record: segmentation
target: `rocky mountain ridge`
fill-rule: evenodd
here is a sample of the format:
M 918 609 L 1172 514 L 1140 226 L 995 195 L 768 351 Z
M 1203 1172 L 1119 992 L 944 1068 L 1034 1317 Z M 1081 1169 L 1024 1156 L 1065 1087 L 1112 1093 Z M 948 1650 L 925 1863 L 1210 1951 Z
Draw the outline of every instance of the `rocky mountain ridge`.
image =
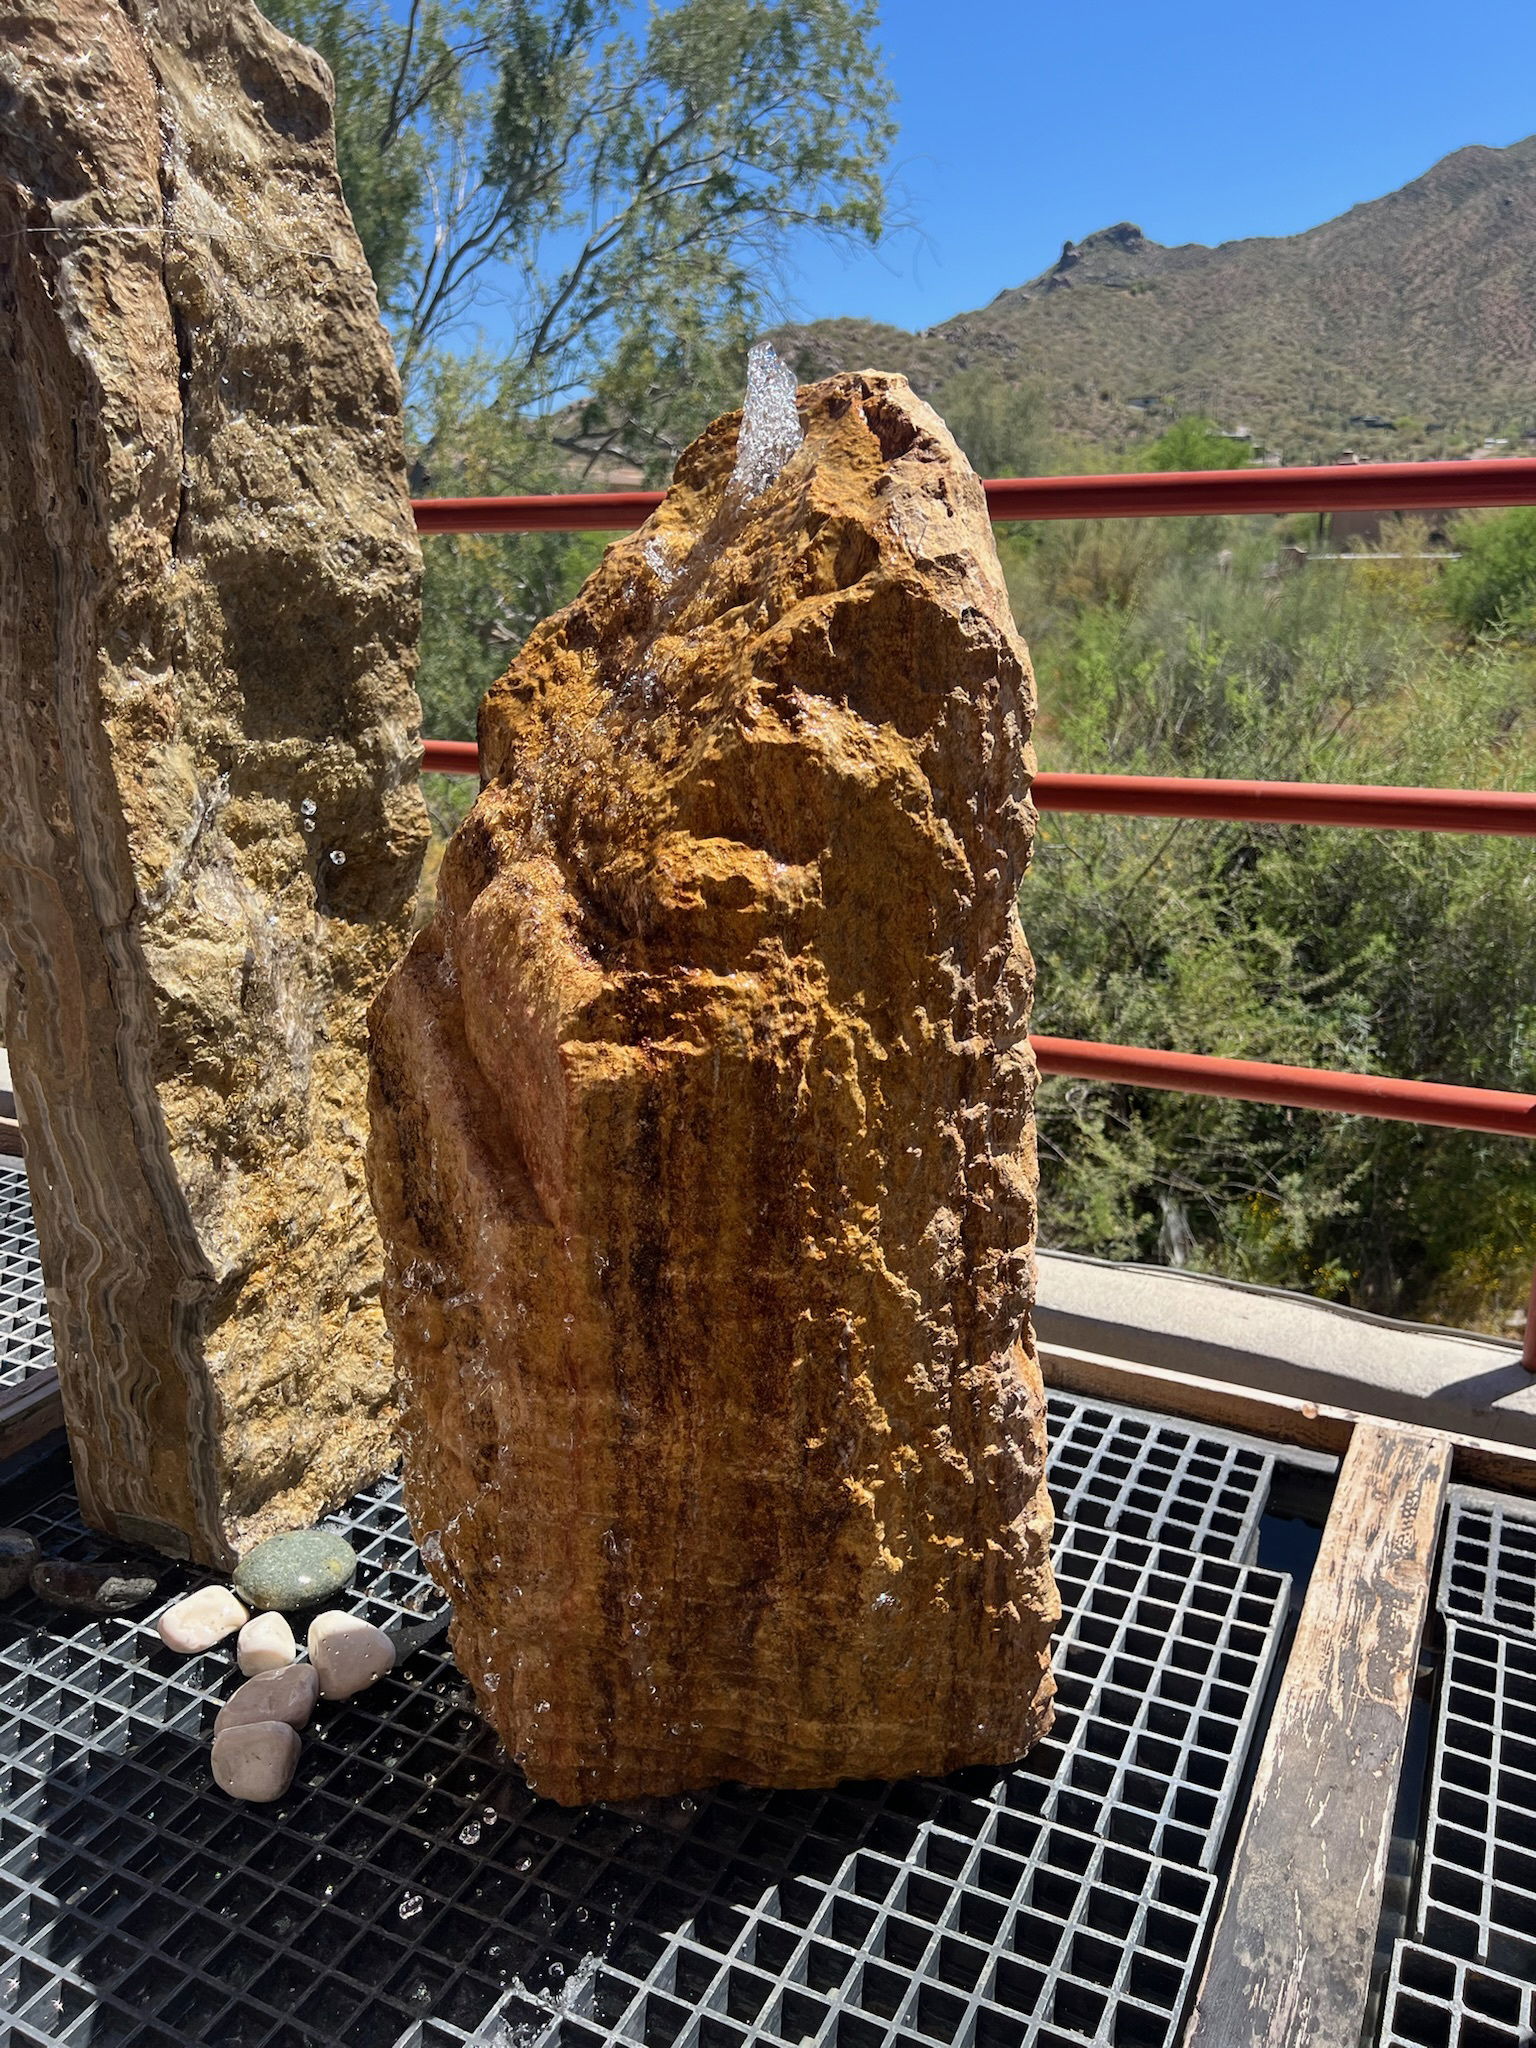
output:
M 1464 453 L 1488 436 L 1515 442 L 1536 431 L 1536 140 L 1534 136 L 1505 148 L 1464 147 L 1400 189 L 1293 236 L 1164 247 L 1125 221 L 1065 245 L 1055 265 L 977 309 L 918 333 L 854 318 L 783 329 L 778 339 L 805 379 L 868 366 L 905 371 L 942 409 L 944 384 L 963 370 L 987 369 L 1042 391 L 1054 429 L 1067 439 L 1122 446 L 1182 413 L 1201 412 L 1293 461 L 1335 458 L 1347 446 L 1375 459 Z

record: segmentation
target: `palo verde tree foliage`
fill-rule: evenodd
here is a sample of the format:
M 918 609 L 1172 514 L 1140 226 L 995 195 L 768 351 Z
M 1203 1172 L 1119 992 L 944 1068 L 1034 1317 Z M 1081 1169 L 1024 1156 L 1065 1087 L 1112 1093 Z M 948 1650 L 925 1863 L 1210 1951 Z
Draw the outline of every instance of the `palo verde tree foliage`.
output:
M 617 464 L 663 482 L 682 447 L 713 415 L 739 401 L 747 345 L 777 308 L 785 261 L 798 237 L 875 242 L 886 220 L 884 162 L 894 133 L 870 0 L 673 0 L 643 11 L 615 0 L 264 0 L 272 19 L 322 53 L 335 75 L 340 174 L 402 363 L 416 494 L 493 494 L 605 485 Z M 570 537 L 465 536 L 435 540 L 427 552 L 420 684 L 427 730 L 444 738 L 472 734 L 477 701 L 535 621 L 570 596 L 594 557 L 594 541 Z M 445 823 L 464 793 L 436 784 L 430 800 Z
M 634 10 L 613 0 L 407 0 L 270 0 L 269 13 L 326 57 L 337 79 L 339 159 L 344 183 L 411 391 L 430 352 L 465 340 L 478 323 L 494 329 L 498 371 L 528 408 L 543 408 L 624 379 L 689 378 L 710 353 L 756 329 L 796 235 L 878 240 L 886 211 L 882 167 L 893 133 L 869 0 L 673 0 L 629 26 Z

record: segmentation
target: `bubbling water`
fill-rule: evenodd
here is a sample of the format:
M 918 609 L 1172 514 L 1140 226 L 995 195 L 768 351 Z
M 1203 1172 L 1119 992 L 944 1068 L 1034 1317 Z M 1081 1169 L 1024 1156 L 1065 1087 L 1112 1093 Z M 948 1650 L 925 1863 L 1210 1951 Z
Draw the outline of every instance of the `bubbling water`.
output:
M 793 375 L 768 342 L 757 342 L 749 352 L 747 382 L 735 467 L 730 480 L 731 493 L 743 499 L 757 496 L 773 482 L 803 442 L 803 431 L 795 405 L 797 385 Z

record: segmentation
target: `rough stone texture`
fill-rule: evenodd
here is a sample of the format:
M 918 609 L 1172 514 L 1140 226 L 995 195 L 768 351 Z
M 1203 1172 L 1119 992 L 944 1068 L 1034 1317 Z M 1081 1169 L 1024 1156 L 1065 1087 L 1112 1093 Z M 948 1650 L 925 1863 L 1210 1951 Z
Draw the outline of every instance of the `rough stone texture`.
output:
M 131 1564 L 96 1564 L 67 1560 L 45 1559 L 33 1568 L 30 1581 L 33 1592 L 42 1599 L 61 1608 L 92 1613 L 113 1615 L 132 1611 L 155 1597 L 159 1583 L 156 1577 Z
M 386 1300 L 403 1374 L 407 1498 L 424 1555 L 453 1599 L 456 1657 L 537 1790 L 566 1801 L 660 1793 L 728 1778 L 796 1786 L 1013 1759 L 1047 1726 L 1052 1589 L 1040 1382 L 1030 1347 L 1034 1171 L 1028 1014 L 1032 975 L 1014 904 L 1029 848 L 1031 674 L 1007 608 L 980 487 L 940 422 L 896 377 L 837 378 L 798 394 L 806 442 L 756 500 L 729 488 L 740 417 L 718 421 L 680 461 L 673 491 L 645 529 L 612 547 L 574 605 L 541 626 L 481 710 L 484 792 L 446 854 L 435 917 L 374 1006 L 371 1181 L 387 1247 Z
M 362 1178 L 365 1007 L 404 945 L 424 840 L 412 677 L 419 563 L 404 483 L 398 380 L 334 169 L 328 74 L 242 0 L 18 0 L 0 26 L 0 980 L 10 983 L 6 1025 L 81 1501 L 89 1521 L 124 1538 L 221 1564 L 262 1534 L 311 1521 L 392 1460 L 392 1379 L 378 1293 L 381 1260 Z

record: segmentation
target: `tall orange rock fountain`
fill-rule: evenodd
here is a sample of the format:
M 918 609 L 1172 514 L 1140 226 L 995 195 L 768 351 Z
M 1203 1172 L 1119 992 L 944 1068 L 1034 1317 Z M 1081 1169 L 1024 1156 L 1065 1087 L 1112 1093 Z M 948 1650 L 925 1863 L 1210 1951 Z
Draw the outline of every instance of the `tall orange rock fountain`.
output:
M 1052 1588 L 1040 1381 L 1029 1341 L 1034 1205 L 1029 961 L 1014 902 L 1030 848 L 1030 668 L 1010 618 L 980 486 L 938 418 L 896 376 L 842 375 L 795 394 L 759 364 L 747 414 L 718 420 L 684 456 L 668 499 L 643 529 L 611 548 L 576 602 L 538 628 L 480 715 L 484 789 L 446 854 L 436 915 L 374 1005 L 371 1182 L 386 1247 L 386 1304 L 403 1379 L 407 1498 L 426 1558 L 454 1600 L 456 1656 L 535 1789 L 565 1802 L 666 1793 L 723 1780 L 805 1786 L 1015 1759 L 1049 1724 Z

